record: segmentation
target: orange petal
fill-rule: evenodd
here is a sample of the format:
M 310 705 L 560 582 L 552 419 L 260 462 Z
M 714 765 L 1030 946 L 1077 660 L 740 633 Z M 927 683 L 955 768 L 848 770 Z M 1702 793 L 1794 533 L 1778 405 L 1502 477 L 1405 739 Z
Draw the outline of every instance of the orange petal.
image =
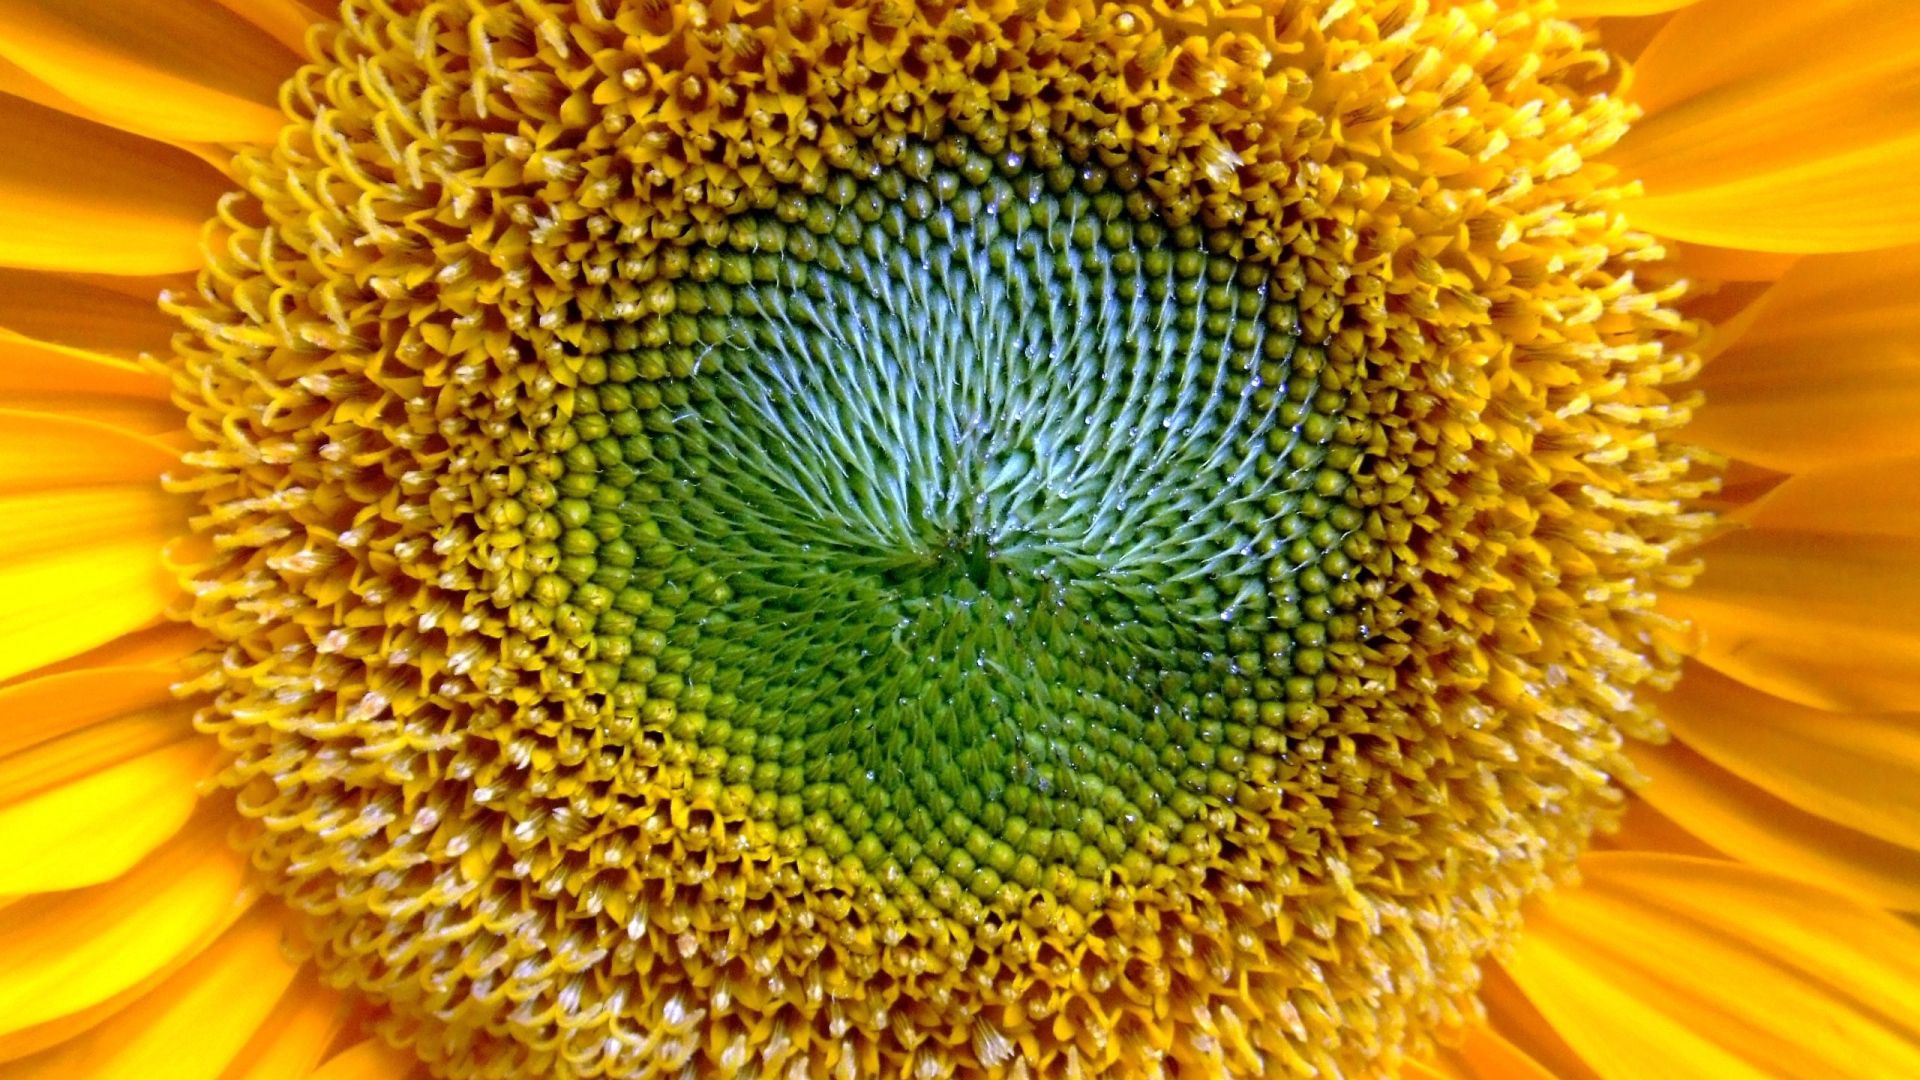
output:
M 8 1065 L 8 1075 L 19 1080 L 65 1080 L 74 1076 L 94 1080 L 216 1080 L 238 1058 L 276 1009 L 298 969 L 282 952 L 282 915 L 274 910 L 257 910 L 246 915 L 189 963 L 146 995 L 93 1030 L 45 1052 Z
M 167 400 L 167 380 L 132 361 L 44 342 L 0 328 L 0 393 L 11 399 L 18 392 L 61 392 L 78 396 L 116 396 L 146 398 L 160 402 Z M 18 410 L 20 405 L 7 405 Z
M 201 741 L 191 728 L 192 704 L 186 702 L 171 702 L 162 706 L 131 711 L 39 741 L 19 752 L 0 758 L 0 803 L 11 803 L 76 781 L 136 757 L 184 741 Z
M 1558 14 L 1567 18 L 1599 17 L 1604 16 L 1642 16 L 1669 12 L 1692 4 L 1697 0 L 1563 0 L 1558 6 Z
M 400 1080 L 424 1073 L 418 1060 L 376 1039 L 367 1039 L 348 1048 L 329 1060 L 311 1075 L 310 1080 Z
M 1592 851 L 1624 851 L 1683 855 L 1724 859 L 1724 854 L 1678 825 L 1636 792 L 1629 792 L 1624 814 L 1615 829 L 1595 835 L 1590 846 Z
M 157 484 L 94 484 L 90 486 L 24 494 L 0 494 L 0 568 L 46 553 L 65 553 L 73 548 L 134 532 L 157 546 L 175 534 L 175 527 L 184 527 L 184 500 L 157 490 Z
M 6 370 L 0 367 L 0 407 L 44 414 L 72 416 L 129 435 L 165 438 L 179 435 L 184 421 L 178 410 L 165 400 L 146 397 L 76 393 L 21 391 L 6 386 Z
M 1703 499 L 1703 504 L 1711 504 L 1716 513 L 1730 514 L 1758 500 L 1787 478 L 1787 474 L 1766 468 L 1738 458 L 1729 459 L 1721 474 L 1719 490 Z
M 1878 1016 L 1871 1018 L 1907 1033 L 1894 1060 L 1913 1063 L 1920 1051 L 1920 994 L 1920 929 L 1905 919 L 1869 909 L 1823 889 L 1789 881 L 1760 869 L 1720 861 L 1651 856 L 1601 855 L 1582 860 L 1583 886 L 1612 895 L 1645 909 L 1662 909 L 1710 932 L 1727 937 L 1805 980 L 1810 989 L 1828 991 L 1832 1004 Z M 1818 1024 L 1819 1013 L 1800 1014 L 1806 1023 L 1790 1034 L 1796 1039 L 1819 1043 L 1821 1054 L 1848 1054 L 1855 1048 L 1831 1043 L 1826 1036 L 1841 1029 Z M 1721 993 L 1739 995 L 1748 988 L 1735 984 L 1720 986 Z M 1685 953 L 1668 956 L 1668 961 L 1685 966 Z M 1888 1075 L 1920 1075 L 1909 1066 Z M 1864 1066 L 1874 1059 L 1864 1055 L 1854 1063 Z
M 1483 965 L 1480 998 L 1487 1011 L 1489 1027 L 1560 1080 L 1598 1080 L 1597 1075 L 1559 1035 L 1503 968 L 1492 962 Z
M 1706 570 L 1691 588 L 1662 598 L 1662 607 L 1693 621 L 1702 638 L 1696 655 L 1714 668 L 1774 696 L 1818 708 L 1845 711 L 1920 711 L 1920 573 L 1920 539 L 1833 535 L 1768 529 L 1734 533 L 1701 547 Z
M 1637 17 L 1605 17 L 1594 20 L 1593 25 L 1598 30 L 1599 43 L 1605 50 L 1617 58 L 1631 62 L 1638 57 L 1658 34 L 1660 30 L 1671 17 L 1670 12 L 1651 16 Z
M 258 27 L 223 7 L 202 3 L 132 3 L 109 0 L 0 0 L 0 55 L 112 124 L 159 140 L 218 143 L 271 142 L 283 122 L 276 105 L 279 84 L 298 67 L 298 57 Z
M 1920 715 L 1841 714 L 1813 709 L 1763 694 L 1702 664 L 1691 663 L 1677 688 L 1660 699 L 1661 715 L 1675 735 L 1707 759 L 1801 809 L 1891 842 L 1920 849 L 1920 730 Z
M 182 674 L 170 664 L 100 666 L 42 676 L 0 688 L 0 715 L 7 719 L 0 727 L 0 758 L 8 757 L 28 747 L 92 725 L 131 715 L 139 715 L 179 707 L 169 688 Z
M 1801 3 L 1756 5 L 1747 0 L 1703 0 L 1675 14 L 1640 56 L 1630 94 L 1647 112 L 1608 158 L 1645 184 L 1646 196 L 1627 201 L 1626 212 L 1636 226 L 1679 239 L 1727 247 L 1790 252 L 1857 251 L 1920 242 L 1920 202 L 1912 179 L 1920 162 L 1920 7 L 1907 0 L 1807 0 Z
M 1440 1050 L 1424 1075 L 1444 1080 L 1558 1080 L 1554 1074 L 1498 1033 L 1485 1026 L 1474 1026 L 1462 1033 L 1460 1045 Z M 1403 1077 L 1416 1074 L 1403 1073 Z
M 0 494 L 73 488 L 86 485 L 113 484 L 140 485 L 157 491 L 162 473 L 179 465 L 179 451 L 153 438 L 132 434 L 86 418 L 0 408 Z
M 1920 457 L 1841 464 L 1804 472 L 1786 479 L 1755 501 L 1732 512 L 1730 519 L 1757 529 L 1840 535 L 1920 538 Z
M 168 399 L 166 379 L 131 362 L 104 355 L 33 340 L 0 327 L 0 409 L 75 417 L 138 434 L 160 434 L 183 428 L 183 413 Z
M 13 902 L 0 922 L 0 1033 L 10 1033 L 87 1009 L 137 984 L 186 953 L 197 952 L 234 921 L 253 901 L 245 858 L 226 845 L 227 815 L 207 813 L 127 874 L 111 882 L 75 892 L 40 895 Z
M 0 56 L 0 92 L 93 123 L 129 133 L 142 139 L 149 138 L 149 133 L 115 121 L 112 117 L 102 115 L 58 90 L 40 78 Z M 180 141 L 173 144 L 223 175 L 233 160 L 233 150 L 209 143 Z
M 301 56 L 306 55 L 305 39 L 308 29 L 323 17 L 337 17 L 337 5 L 321 5 L 319 12 L 292 0 L 216 0 L 222 7 L 246 19 L 255 26 L 271 35 L 292 53 Z
M 1760 300 L 1756 312 L 1736 339 L 1708 364 L 1699 381 L 1707 402 L 1686 430 L 1686 437 L 1726 453 L 1778 469 L 1792 471 L 1852 460 L 1920 454 L 1920 436 L 1911 419 L 1920 409 L 1920 271 L 1920 246 L 1866 255 L 1820 256 L 1803 259 Z
M 1635 746 L 1632 759 L 1649 780 L 1636 794 L 1682 827 L 1739 860 L 1854 896 L 1878 907 L 1920 911 L 1920 851 L 1867 835 L 1804 811 L 1741 779 L 1678 742 L 1664 746 Z
M 1505 967 L 1540 1012 L 1595 1071 L 1610 1080 L 1868 1076 L 1920 1076 L 1920 932 L 1899 919 L 1826 891 L 1737 864 L 1668 856 L 1603 853 L 1582 860 L 1583 884 L 1557 891 L 1528 913 L 1526 930 Z
M 194 281 L 176 276 L 95 279 L 88 277 L 0 267 L 0 327 L 35 341 L 132 361 L 143 353 L 164 354 L 180 325 L 158 308 L 158 298 L 163 291 L 191 294 Z
M 0 56 L 0 92 L 24 99 L 49 108 L 105 124 L 105 118 L 93 114 L 82 104 L 70 98 L 28 71 Z
M 300 976 L 281 998 L 274 1012 L 260 1026 L 254 1038 L 222 1075 L 222 1080 L 282 1080 L 307 1077 L 319 1063 L 351 1016 L 355 1005 L 349 996 L 324 986 L 310 970 Z
M 199 235 L 228 181 L 185 152 L 0 93 L 0 129 L 8 133 L 7 153 L 0 157 L 0 265 L 45 270 L 148 275 L 195 269 L 200 265 Z
M 1724 248 L 1698 244 L 1675 243 L 1669 246 L 1676 265 L 1687 277 L 1722 282 L 1770 282 L 1779 280 L 1801 258 L 1795 255 Z

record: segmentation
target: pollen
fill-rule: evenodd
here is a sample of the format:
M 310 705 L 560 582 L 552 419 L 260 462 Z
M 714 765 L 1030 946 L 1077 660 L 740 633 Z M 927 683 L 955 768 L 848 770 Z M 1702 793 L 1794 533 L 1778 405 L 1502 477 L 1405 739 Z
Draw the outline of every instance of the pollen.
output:
M 1595 158 L 1626 130 L 1615 62 L 1545 6 L 1289 0 L 1266 6 L 993 2 L 347 3 L 281 97 L 289 122 L 276 146 L 243 151 L 194 296 L 176 296 L 175 388 L 199 444 L 173 483 L 202 500 L 194 534 L 171 552 L 214 647 L 193 683 L 255 866 L 297 913 L 324 976 L 377 1004 L 381 1031 L 448 1077 L 1383 1075 L 1477 1013 L 1478 967 L 1619 809 L 1627 740 L 1660 734 L 1638 691 L 1672 678 L 1676 633 L 1651 600 L 1691 572 L 1671 556 L 1708 524 L 1686 509 L 1711 478 L 1668 433 L 1685 421 L 1692 329 L 1671 308 L 1684 286 L 1614 208 L 1626 191 Z

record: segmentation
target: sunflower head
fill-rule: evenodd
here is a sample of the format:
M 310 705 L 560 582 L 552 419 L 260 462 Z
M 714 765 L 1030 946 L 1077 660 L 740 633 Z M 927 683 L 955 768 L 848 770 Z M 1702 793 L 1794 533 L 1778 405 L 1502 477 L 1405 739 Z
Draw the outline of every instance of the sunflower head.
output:
M 215 637 L 198 682 L 254 862 L 304 920 L 320 969 L 384 1005 L 388 1032 L 448 1075 L 784 1074 L 1372 1074 L 1473 1013 L 1478 965 L 1617 809 L 1625 738 L 1659 731 L 1634 689 L 1672 671 L 1651 591 L 1685 578 L 1669 554 L 1701 528 L 1671 385 L 1692 371 L 1663 249 L 1621 219 L 1622 183 L 1593 162 L 1630 119 L 1610 57 L 1541 5 L 1289 2 L 1262 8 L 1072 3 L 347 4 L 282 96 L 293 124 L 237 164 L 244 190 L 223 202 L 174 372 L 195 438 L 196 541 L 180 550 L 194 621 Z
M 0 0 L 0 483 L 0 1070 L 15 1078 L 167 1074 L 181 1080 L 366 1076 L 1355 1076 L 1388 1080 L 1920 1074 L 1920 852 L 1916 402 L 1920 9 L 1909 0 L 1272 0 L 1262 3 L 515 0 Z

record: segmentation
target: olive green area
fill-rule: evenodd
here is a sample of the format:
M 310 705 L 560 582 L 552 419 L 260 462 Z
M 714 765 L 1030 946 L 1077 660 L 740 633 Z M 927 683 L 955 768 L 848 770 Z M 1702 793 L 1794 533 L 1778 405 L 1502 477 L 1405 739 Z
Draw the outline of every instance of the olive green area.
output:
M 583 372 L 558 510 L 565 527 L 561 571 L 536 587 L 592 634 L 614 709 L 663 717 L 663 736 L 692 745 L 695 770 L 754 790 L 756 805 L 839 859 L 851 854 L 878 871 L 890 863 L 946 908 L 964 888 L 986 902 L 1008 884 L 1039 886 L 1058 867 L 1095 882 L 1148 861 L 1191 857 L 1180 838 L 1207 805 L 1230 798 L 1267 702 L 1319 670 L 1330 607 L 1324 558 L 1359 519 L 1340 499 L 1345 477 L 1324 465 L 1333 430 L 1291 307 L 1268 296 L 1262 272 L 1206 250 L 1196 229 L 1166 227 L 1092 174 L 1032 168 L 947 145 L 908 152 L 898 167 L 739 215 L 724 243 L 676 252 L 671 295 Z

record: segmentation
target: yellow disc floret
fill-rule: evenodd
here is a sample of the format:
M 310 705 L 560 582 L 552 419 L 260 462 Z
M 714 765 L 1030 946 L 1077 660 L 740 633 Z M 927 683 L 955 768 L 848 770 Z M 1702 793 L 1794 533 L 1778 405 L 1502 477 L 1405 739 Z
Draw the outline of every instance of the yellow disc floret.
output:
M 1512 936 L 1522 902 L 1564 873 L 1619 802 L 1625 738 L 1658 732 L 1635 690 L 1671 674 L 1653 592 L 1686 578 L 1668 557 L 1703 525 L 1682 510 L 1702 486 L 1667 433 L 1686 417 L 1664 388 L 1691 373 L 1661 249 L 1621 221 L 1616 180 L 1591 162 L 1628 124 L 1614 62 L 1544 4 L 1312 1 L 1218 4 L 348 0 L 282 98 L 290 121 L 276 146 L 243 153 L 179 342 L 175 386 L 200 444 L 177 483 L 203 499 L 195 536 L 177 549 L 196 621 L 219 639 L 198 682 L 255 863 L 303 919 L 322 971 L 381 1005 L 383 1031 L 448 1076 L 1376 1076 L 1473 1011 L 1478 962 Z

